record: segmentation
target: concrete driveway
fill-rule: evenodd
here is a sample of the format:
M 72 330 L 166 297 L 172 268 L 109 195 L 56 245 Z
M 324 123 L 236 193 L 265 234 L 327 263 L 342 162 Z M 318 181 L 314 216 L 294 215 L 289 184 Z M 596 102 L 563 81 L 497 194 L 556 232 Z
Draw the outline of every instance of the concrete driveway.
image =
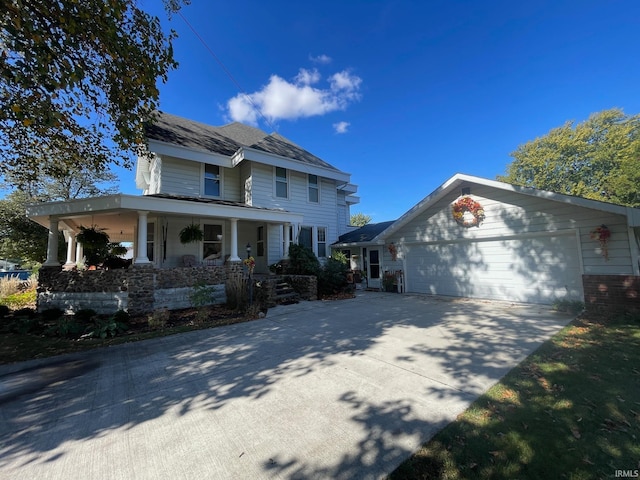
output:
M 19 381 L 40 380 L 39 390 L 11 399 L 6 394 L 0 408 L 0 479 L 209 479 L 312 478 L 346 479 L 383 477 L 549 337 L 572 319 L 553 312 L 547 307 L 488 301 L 448 300 L 424 296 L 361 292 L 356 299 L 328 302 L 309 302 L 273 308 L 263 320 L 102 349 L 83 356 L 68 357 L 74 361 L 16 374 L 24 368 L 51 364 L 51 360 L 0 367 L 0 384 L 14 388 Z

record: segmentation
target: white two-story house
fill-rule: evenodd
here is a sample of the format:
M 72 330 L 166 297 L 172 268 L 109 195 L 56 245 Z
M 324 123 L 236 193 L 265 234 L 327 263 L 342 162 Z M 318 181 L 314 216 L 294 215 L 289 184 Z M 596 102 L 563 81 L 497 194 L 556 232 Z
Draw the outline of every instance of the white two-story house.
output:
M 122 194 L 32 205 L 27 215 L 53 232 L 63 230 L 67 244 L 67 259 L 57 259 L 57 235 L 51 235 L 45 266 L 74 265 L 83 258 L 82 247 L 74 242 L 80 226 L 104 229 L 112 242 L 132 242 L 134 254 L 133 265 L 151 264 L 158 268 L 197 265 L 219 265 L 243 260 L 249 252 L 256 260 L 256 273 L 266 273 L 269 265 L 287 257 L 289 245 L 294 242 L 310 247 L 319 258 L 330 256 L 330 245 L 348 230 L 351 205 L 359 201 L 350 176 L 278 134 L 268 134 L 256 128 L 238 123 L 215 127 L 161 112 L 156 122 L 146 129 L 150 155 L 138 158 L 136 165 L 136 183 L 143 195 Z M 181 243 L 179 236 L 182 229 L 193 224 L 200 226 L 205 238 L 192 243 Z

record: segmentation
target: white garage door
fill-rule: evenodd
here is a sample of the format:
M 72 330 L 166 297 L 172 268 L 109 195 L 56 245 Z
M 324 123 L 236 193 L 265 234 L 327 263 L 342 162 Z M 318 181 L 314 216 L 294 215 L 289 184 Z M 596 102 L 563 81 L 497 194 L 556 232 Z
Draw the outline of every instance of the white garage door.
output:
M 408 248 L 406 267 L 406 291 L 413 292 L 550 304 L 556 299 L 562 298 L 583 300 L 582 282 L 576 236 L 568 235 L 440 244 L 413 245 Z

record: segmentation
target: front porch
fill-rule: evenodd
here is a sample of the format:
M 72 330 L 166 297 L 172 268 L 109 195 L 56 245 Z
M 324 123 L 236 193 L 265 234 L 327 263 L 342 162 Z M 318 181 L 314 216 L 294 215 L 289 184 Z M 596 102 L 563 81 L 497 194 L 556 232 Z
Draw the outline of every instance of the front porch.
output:
M 106 233 L 111 241 L 131 244 L 133 248 L 133 266 L 151 265 L 158 268 L 172 268 L 184 266 L 220 266 L 241 262 L 250 247 L 256 262 L 256 273 L 267 273 L 268 265 L 288 257 L 288 247 L 292 240 L 291 235 L 302 222 L 302 215 L 279 209 L 261 208 L 241 203 L 210 199 L 148 195 L 138 196 L 118 194 L 104 197 L 31 205 L 27 212 L 29 217 L 49 229 L 47 258 L 43 266 L 56 267 L 62 263 L 58 256 L 58 231 L 63 231 L 67 245 L 64 269 L 72 269 L 83 261 L 83 246 L 75 240 L 81 227 L 94 227 Z M 180 229 L 194 224 L 203 229 L 204 239 L 191 243 L 182 243 L 179 238 Z

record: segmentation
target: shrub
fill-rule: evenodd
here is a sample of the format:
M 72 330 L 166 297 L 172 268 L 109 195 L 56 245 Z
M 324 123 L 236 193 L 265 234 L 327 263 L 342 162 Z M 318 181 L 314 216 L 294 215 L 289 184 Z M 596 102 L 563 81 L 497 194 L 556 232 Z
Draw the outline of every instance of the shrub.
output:
M 10 311 L 9 307 L 5 305 L 0 305 L 0 319 L 3 319 L 9 315 Z
M 332 256 L 321 269 L 318 274 L 318 293 L 321 295 L 329 295 L 341 292 L 348 285 L 347 278 L 347 274 L 349 270 L 347 263 L 342 261 L 339 259 Z
M 200 307 L 214 303 L 214 291 L 213 287 L 207 285 L 203 282 L 197 282 L 194 286 L 192 291 L 190 295 L 190 301 L 194 307 Z
M 291 274 L 306 275 L 317 275 L 320 269 L 320 263 L 312 250 L 306 247 L 300 245 L 292 244 L 289 249 L 289 261 L 287 265 L 287 273 Z
M 129 314 L 129 313 L 124 310 L 118 310 L 112 316 L 114 321 L 118 322 L 129 325 L 131 318 Z
M 126 331 L 128 325 L 115 321 L 115 315 L 107 318 L 99 316 L 94 316 L 92 323 L 87 330 L 87 335 L 90 337 L 104 339 L 108 337 L 113 337 Z
M 166 309 L 162 309 L 156 310 L 148 317 L 148 323 L 150 328 L 156 330 L 157 328 L 161 330 L 165 328 L 170 318 L 170 314 L 169 310 L 165 308 Z
M 49 327 L 45 332 L 47 335 L 52 336 L 66 338 L 77 338 L 86 328 L 81 324 L 72 316 L 62 316 L 56 319 L 55 324 Z

